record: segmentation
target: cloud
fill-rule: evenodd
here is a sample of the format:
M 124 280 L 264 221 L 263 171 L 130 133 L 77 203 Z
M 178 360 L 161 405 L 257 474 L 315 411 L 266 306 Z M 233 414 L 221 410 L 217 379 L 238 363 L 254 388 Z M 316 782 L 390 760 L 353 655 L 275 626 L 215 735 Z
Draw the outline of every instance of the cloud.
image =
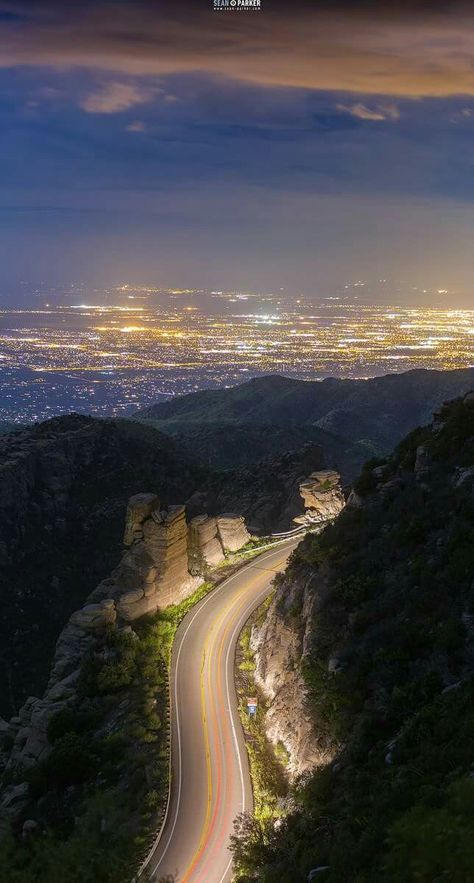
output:
M 14 11 L 19 20 L 0 19 L 0 66 L 49 66 L 58 70 L 71 69 L 99 70 L 140 77 L 197 71 L 219 77 L 223 76 L 268 85 L 290 86 L 332 91 L 414 97 L 474 94 L 474 13 L 472 5 L 455 3 L 364 3 L 322 2 L 311 7 L 302 0 L 290 4 L 272 0 L 258 15 L 246 13 L 217 15 L 207 1 L 174 3 L 139 0 L 128 2 L 61 0 L 11 0 L 0 5 L 1 9 Z
M 153 99 L 156 91 L 149 88 L 145 88 L 134 83 L 129 83 L 114 81 L 105 84 L 95 91 L 91 92 L 80 101 L 80 105 L 86 112 L 94 114 L 111 114 L 123 112 L 137 105 L 149 102 Z
M 367 106 L 362 103 L 357 103 L 350 105 L 336 104 L 337 110 L 348 113 L 353 116 L 362 120 L 376 121 L 395 120 L 399 120 L 400 114 L 397 106 L 393 104 L 379 104 L 372 108 Z
M 128 131 L 141 133 L 146 131 L 146 124 L 142 121 L 136 120 L 131 123 L 126 127 Z

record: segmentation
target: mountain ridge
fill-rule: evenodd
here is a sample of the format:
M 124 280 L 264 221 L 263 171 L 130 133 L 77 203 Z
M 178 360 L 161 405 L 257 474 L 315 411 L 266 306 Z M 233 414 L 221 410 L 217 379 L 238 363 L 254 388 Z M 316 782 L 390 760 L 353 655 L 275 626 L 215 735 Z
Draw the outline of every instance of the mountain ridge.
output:
M 429 422 L 432 414 L 443 402 L 468 392 L 474 385 L 474 368 L 449 370 L 414 369 L 408 372 L 360 380 L 329 378 L 319 381 L 300 380 L 277 375 L 258 377 L 238 386 L 216 390 L 204 390 L 159 403 L 133 414 L 134 419 L 150 423 L 186 444 L 189 436 L 192 448 L 206 462 L 216 468 L 227 467 L 234 453 L 244 463 L 249 463 L 267 453 L 282 453 L 293 430 L 300 442 L 315 440 L 322 444 L 329 465 L 333 466 L 331 448 L 335 447 L 343 454 L 345 478 L 352 478 L 359 472 L 364 458 L 386 454 L 413 428 Z M 254 440 L 258 427 L 262 427 L 261 439 L 246 444 L 244 426 L 250 427 Z M 330 434 L 331 438 L 314 438 L 317 432 Z M 277 444 L 278 433 L 281 437 L 281 448 Z

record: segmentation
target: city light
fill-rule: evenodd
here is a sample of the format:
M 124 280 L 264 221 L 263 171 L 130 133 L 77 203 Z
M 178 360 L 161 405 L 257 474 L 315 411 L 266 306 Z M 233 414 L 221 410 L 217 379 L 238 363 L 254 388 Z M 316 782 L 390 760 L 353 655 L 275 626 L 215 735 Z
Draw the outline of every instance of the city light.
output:
M 62 302 L 45 310 L 2 310 L 0 338 L 2 365 L 0 419 L 22 421 L 42 418 L 74 409 L 101 415 L 122 415 L 155 402 L 157 395 L 173 396 L 205 388 L 235 385 L 253 375 L 277 373 L 312 380 L 329 376 L 358 378 L 421 367 L 445 369 L 474 365 L 474 310 L 409 307 L 393 304 L 362 304 L 353 290 L 367 289 L 360 281 L 344 289 L 344 294 L 317 299 L 278 292 L 268 293 L 147 288 L 126 284 L 127 297 L 140 297 L 140 307 L 122 305 L 117 289 L 96 293 L 96 299 L 78 304 Z M 123 325 L 124 312 L 132 321 Z M 105 303 L 97 303 L 100 293 Z

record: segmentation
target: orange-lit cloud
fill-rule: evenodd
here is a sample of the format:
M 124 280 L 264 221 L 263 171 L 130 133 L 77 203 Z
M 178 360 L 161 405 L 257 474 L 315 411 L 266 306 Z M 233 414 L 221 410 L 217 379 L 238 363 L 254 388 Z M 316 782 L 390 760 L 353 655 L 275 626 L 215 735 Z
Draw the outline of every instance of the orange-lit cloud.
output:
M 373 108 L 359 102 L 351 105 L 347 105 L 339 104 L 336 106 L 338 110 L 345 112 L 359 119 L 373 121 L 397 120 L 400 116 L 399 110 L 395 104 L 377 104 Z
M 43 65 L 59 68 L 84 68 L 140 76 L 199 71 L 264 84 L 396 96 L 444 96 L 463 93 L 474 95 L 474 9 L 470 5 L 435 4 L 432 9 L 423 4 L 377 5 L 360 8 L 316 4 L 312 10 L 297 2 L 281 5 L 269 0 L 259 13 L 214 13 L 210 0 L 170 5 L 156 2 L 112 3 L 28 3 L 19 1 L 1 6 L 25 17 L 22 21 L 3 21 L 0 26 L 0 66 Z
M 108 114 L 126 111 L 132 107 L 141 104 L 151 101 L 154 96 L 155 91 L 151 89 L 142 87 L 133 83 L 125 83 L 115 81 L 105 84 L 96 90 L 86 95 L 79 104 L 86 111 L 90 113 Z

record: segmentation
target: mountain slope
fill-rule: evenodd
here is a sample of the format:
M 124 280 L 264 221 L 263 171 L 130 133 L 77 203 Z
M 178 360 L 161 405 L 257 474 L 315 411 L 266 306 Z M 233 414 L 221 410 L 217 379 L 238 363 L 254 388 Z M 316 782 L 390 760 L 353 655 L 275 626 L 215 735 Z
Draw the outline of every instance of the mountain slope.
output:
M 80 606 L 98 583 L 118 564 L 122 550 L 123 520 L 128 497 L 141 492 L 157 492 L 163 504 L 187 503 L 188 517 L 205 512 L 216 514 L 229 510 L 245 516 L 254 529 L 261 532 L 289 528 L 293 516 L 304 509 L 298 492 L 299 480 L 323 465 L 320 446 L 313 444 L 252 466 L 216 473 L 194 460 L 192 453 L 152 426 L 128 420 L 103 420 L 76 415 L 56 418 L 0 439 L 0 715 L 12 716 L 30 694 L 43 692 L 56 640 L 69 615 Z
M 183 501 L 207 480 L 208 472 L 194 461 L 169 438 L 152 427 L 129 421 L 106 421 L 75 415 L 54 419 L 0 439 L 0 713 L 13 715 L 28 693 L 41 692 L 46 679 L 56 638 L 68 617 L 118 561 L 121 550 L 124 511 L 128 497 L 140 491 L 158 490 L 165 504 Z
M 9 433 L 18 431 L 21 427 L 16 424 L 6 421 L 0 421 L 0 435 L 8 434 Z
M 135 414 L 138 419 L 152 421 L 157 426 L 175 435 L 186 434 L 186 425 L 194 424 L 196 429 L 218 424 L 230 427 L 240 424 L 290 426 L 313 425 L 353 443 L 362 443 L 379 452 L 386 452 L 413 427 L 428 422 L 432 413 L 443 401 L 465 393 L 474 386 L 474 368 L 449 371 L 414 370 L 401 374 L 393 374 L 366 380 L 349 380 L 330 378 L 320 381 L 304 381 L 273 375 L 254 379 L 242 385 L 226 389 L 201 391 L 152 406 Z
M 337 469 L 343 477 L 343 481 L 348 481 L 359 473 L 363 463 L 378 452 L 372 445 L 363 443 L 352 443 L 314 425 L 308 424 L 295 425 L 263 424 L 245 422 L 230 425 L 226 423 L 173 423 L 166 421 L 166 432 L 173 436 L 183 448 L 209 466 L 218 469 L 227 469 L 250 468 L 259 461 L 272 457 L 278 458 L 288 452 L 300 449 L 307 444 L 319 445 L 324 453 L 324 462 L 326 466 Z M 151 425 L 162 426 L 159 422 Z
M 355 486 L 359 495 L 333 526 L 318 537 L 308 537 L 297 549 L 263 622 L 252 634 L 259 680 L 267 694 L 272 733 L 289 733 L 288 721 L 293 721 L 293 732 L 300 732 L 303 716 L 312 727 L 312 775 L 294 790 L 295 809 L 275 831 L 271 823 L 247 820 L 234 844 L 239 883 L 303 883 L 311 869 L 319 869 L 316 879 L 329 883 L 352 881 L 359 883 L 428 883 L 448 879 L 457 883 L 473 881 L 472 831 L 474 796 L 472 773 L 474 738 L 474 396 L 444 405 L 432 426 L 411 433 L 381 467 L 367 468 Z M 295 677 L 304 700 L 301 710 L 295 706 Z M 301 750 L 290 731 L 289 751 Z M 297 756 L 290 756 L 292 768 L 301 768 Z M 276 661 L 278 646 L 286 648 L 282 658 Z

